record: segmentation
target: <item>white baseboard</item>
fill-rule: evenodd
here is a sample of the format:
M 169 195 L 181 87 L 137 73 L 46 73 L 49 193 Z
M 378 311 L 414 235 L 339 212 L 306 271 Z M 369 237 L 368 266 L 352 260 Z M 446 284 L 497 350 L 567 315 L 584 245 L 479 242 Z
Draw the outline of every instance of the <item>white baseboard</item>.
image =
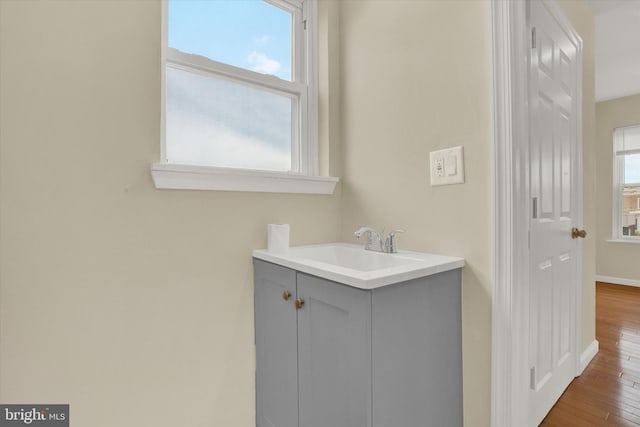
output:
M 612 277 L 608 276 L 596 275 L 595 278 L 596 281 L 611 283 L 616 284 L 629 286 L 640 287 L 640 280 L 636 280 L 621 278 Z
M 594 340 L 584 351 L 581 355 L 580 360 L 580 372 L 581 374 L 588 365 L 598 352 L 599 348 L 599 344 L 597 340 Z

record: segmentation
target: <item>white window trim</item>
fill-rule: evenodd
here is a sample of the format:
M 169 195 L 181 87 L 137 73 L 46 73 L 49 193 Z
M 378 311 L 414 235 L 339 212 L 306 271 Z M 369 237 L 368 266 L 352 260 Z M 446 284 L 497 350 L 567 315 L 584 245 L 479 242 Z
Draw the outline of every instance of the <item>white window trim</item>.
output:
M 627 153 L 623 151 L 618 152 L 616 149 L 617 145 L 617 139 L 621 137 L 624 130 L 628 128 L 639 127 L 638 125 L 616 128 L 615 127 L 613 137 L 613 199 L 612 238 L 606 242 L 627 243 L 640 243 L 640 236 L 626 236 L 622 234 L 622 226 L 623 200 L 621 184 L 624 178 L 622 174 L 624 170 L 624 154 L 631 154 L 631 151 Z
M 625 238 L 619 238 L 606 240 L 607 243 L 623 243 L 640 244 L 640 239 L 626 236 L 623 237 Z
M 151 171 L 156 188 L 163 189 L 235 191 L 256 192 L 287 193 L 316 194 L 332 194 L 338 181 L 336 177 L 308 176 L 291 173 L 281 173 L 242 169 L 232 169 L 201 166 L 156 163 L 152 165 Z
M 159 189 L 182 189 L 228 191 L 242 191 L 319 194 L 333 194 L 339 178 L 318 176 L 318 110 L 317 55 L 313 54 L 299 62 L 294 59 L 293 82 L 283 81 L 272 76 L 260 75 L 240 68 L 184 53 L 168 48 L 168 0 L 162 0 L 161 60 L 161 161 L 151 165 L 151 173 L 155 187 Z M 184 165 L 169 163 L 166 156 L 165 114 L 166 100 L 166 81 L 165 70 L 168 63 L 177 68 L 186 67 L 190 70 L 197 70 L 206 74 L 214 74 L 218 77 L 230 77 L 248 83 L 258 83 L 263 87 L 300 95 L 300 116 L 304 115 L 308 119 L 298 121 L 301 127 L 298 137 L 303 140 L 292 147 L 292 163 L 301 172 L 278 172 L 193 165 Z M 317 25 L 311 25 L 305 33 L 299 25 L 294 25 L 294 38 L 302 39 L 306 47 L 306 52 L 317 52 Z M 317 0 L 303 0 L 307 3 L 303 9 L 302 22 L 317 22 Z M 280 0 L 277 5 L 286 7 L 293 12 L 296 8 L 297 0 Z M 300 43 L 293 43 L 297 48 L 292 55 L 298 56 L 302 53 Z M 308 82 L 306 90 L 301 90 L 299 82 Z M 271 3 L 276 3 L 271 0 L 265 0 Z

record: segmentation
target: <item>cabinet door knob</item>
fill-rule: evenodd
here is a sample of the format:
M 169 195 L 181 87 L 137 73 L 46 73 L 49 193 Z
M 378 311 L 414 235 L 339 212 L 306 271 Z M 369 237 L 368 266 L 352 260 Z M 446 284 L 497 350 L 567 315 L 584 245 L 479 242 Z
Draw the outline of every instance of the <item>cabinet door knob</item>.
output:
M 301 309 L 304 305 L 304 301 L 302 299 L 298 298 L 295 301 L 296 310 L 297 309 Z
M 290 299 L 291 295 L 292 294 L 288 291 L 286 291 L 282 294 L 282 298 L 286 301 L 288 301 Z

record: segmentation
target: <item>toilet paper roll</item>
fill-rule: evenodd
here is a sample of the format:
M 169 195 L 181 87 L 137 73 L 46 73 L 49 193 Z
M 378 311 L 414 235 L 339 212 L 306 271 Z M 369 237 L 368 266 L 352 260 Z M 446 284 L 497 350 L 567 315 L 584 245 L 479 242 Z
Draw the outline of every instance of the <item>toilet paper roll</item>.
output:
M 288 251 L 289 247 L 289 240 L 290 228 L 289 224 L 268 224 L 268 252 L 280 253 Z

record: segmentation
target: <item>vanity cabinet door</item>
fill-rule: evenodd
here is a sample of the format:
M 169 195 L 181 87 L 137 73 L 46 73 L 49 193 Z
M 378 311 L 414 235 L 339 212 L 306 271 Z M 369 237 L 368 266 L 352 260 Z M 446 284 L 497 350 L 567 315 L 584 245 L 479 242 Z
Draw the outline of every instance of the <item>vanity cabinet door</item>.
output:
M 256 415 L 257 427 L 298 427 L 297 335 L 296 326 L 296 311 L 294 303 L 296 296 L 296 271 L 254 259 L 255 291 L 255 329 L 256 351 Z
M 461 270 L 458 269 L 377 289 L 372 292 L 372 348 L 374 365 L 373 374 L 373 418 L 375 426 L 410 427 L 463 427 L 461 309 Z
M 371 427 L 371 292 L 358 289 L 304 274 L 297 273 L 297 296 L 304 303 L 298 310 L 299 415 L 301 427 L 323 427 L 334 426 Z

